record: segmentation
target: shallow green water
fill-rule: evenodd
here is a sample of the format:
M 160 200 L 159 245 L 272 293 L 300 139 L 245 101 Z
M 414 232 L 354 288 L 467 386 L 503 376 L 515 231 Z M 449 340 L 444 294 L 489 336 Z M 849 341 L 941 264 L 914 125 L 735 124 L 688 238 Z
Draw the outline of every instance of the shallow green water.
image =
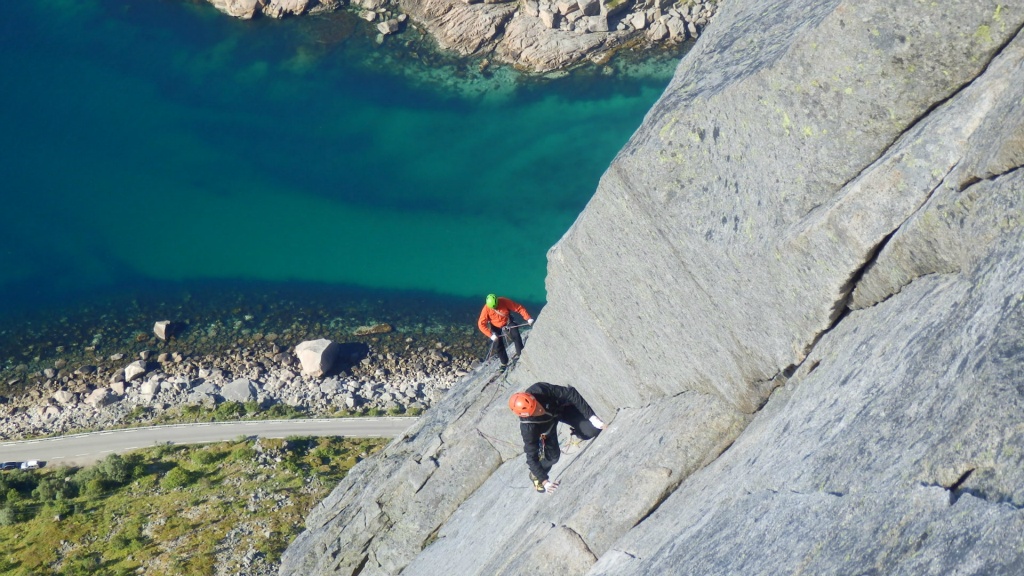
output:
M 207 5 L 173 0 L 36 0 L 8 4 L 0 28 L 3 88 L 0 92 L 0 182 L 3 208 L 0 215 L 0 311 L 44 310 L 87 294 L 116 294 L 158 285 L 211 281 L 314 282 L 372 290 L 417 290 L 449 297 L 473 297 L 495 292 L 543 303 L 546 251 L 565 232 L 592 194 L 602 173 L 666 85 L 673 66 L 661 63 L 644 79 L 584 72 L 556 81 L 522 83 L 500 70 L 487 77 L 474 73 L 476 64 L 419 65 L 409 51 L 376 46 L 367 25 L 347 15 L 244 22 L 225 17 Z

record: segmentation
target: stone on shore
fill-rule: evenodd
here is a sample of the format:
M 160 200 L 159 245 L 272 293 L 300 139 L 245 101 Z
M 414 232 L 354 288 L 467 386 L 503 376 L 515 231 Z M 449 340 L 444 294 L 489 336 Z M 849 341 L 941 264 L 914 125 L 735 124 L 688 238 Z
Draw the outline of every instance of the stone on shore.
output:
M 296 346 L 295 353 L 301 364 L 302 374 L 318 378 L 322 376 L 332 368 L 340 350 L 340 345 L 327 339 L 320 339 L 312 341 L 305 341 Z
M 243 19 L 250 19 L 263 15 L 275 18 L 280 18 L 291 15 L 297 15 L 316 10 L 317 8 L 337 5 L 337 0 L 209 0 L 212 5 L 219 10 L 232 16 Z
M 390 19 L 385 21 L 378 23 L 377 28 L 378 32 L 384 35 L 388 35 L 393 34 L 399 31 L 400 27 L 400 22 L 396 19 Z
M 225 386 L 221 390 L 221 395 L 225 400 L 243 403 L 255 400 L 257 395 L 257 389 L 253 382 L 246 378 L 241 378 L 233 381 Z
M 62 405 L 71 405 L 77 403 L 77 395 L 71 392 L 64 390 L 57 390 L 51 397 L 58 403 Z
M 143 360 L 138 360 L 128 365 L 124 370 L 124 377 L 126 382 L 131 382 L 145 375 L 148 371 L 146 362 Z
M 203 394 L 212 396 L 220 394 L 221 388 L 217 385 L 211 382 L 204 382 L 194 387 L 192 392 L 196 394 Z
M 151 400 L 159 390 L 159 381 L 151 379 L 143 382 L 139 388 L 139 393 L 147 400 Z
M 601 14 L 601 5 L 599 0 L 576 0 L 580 11 L 586 16 L 593 16 Z
M 117 400 L 108 388 L 97 388 L 84 399 L 83 403 L 90 405 L 98 409 Z

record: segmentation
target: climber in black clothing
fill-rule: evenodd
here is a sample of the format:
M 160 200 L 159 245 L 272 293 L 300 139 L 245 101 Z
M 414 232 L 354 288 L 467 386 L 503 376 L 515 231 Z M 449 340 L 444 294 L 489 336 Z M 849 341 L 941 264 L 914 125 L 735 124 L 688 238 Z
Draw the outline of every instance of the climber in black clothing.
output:
M 574 388 L 555 385 L 538 381 L 523 392 L 513 394 L 509 400 L 509 407 L 520 419 L 520 425 L 527 462 L 535 489 L 539 492 L 555 492 L 559 483 L 549 479 L 548 472 L 558 460 L 560 455 L 557 433 L 557 422 L 567 423 L 572 429 L 572 434 L 583 440 L 589 440 L 597 436 L 606 426 L 579 393 Z

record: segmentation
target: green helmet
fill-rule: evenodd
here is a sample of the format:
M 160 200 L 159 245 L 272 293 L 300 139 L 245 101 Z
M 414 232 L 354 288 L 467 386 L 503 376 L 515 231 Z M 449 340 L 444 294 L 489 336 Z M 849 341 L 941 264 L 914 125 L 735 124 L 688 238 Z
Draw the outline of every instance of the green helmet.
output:
M 497 296 L 494 294 L 488 294 L 486 298 L 486 305 L 490 308 L 495 308 L 497 303 Z

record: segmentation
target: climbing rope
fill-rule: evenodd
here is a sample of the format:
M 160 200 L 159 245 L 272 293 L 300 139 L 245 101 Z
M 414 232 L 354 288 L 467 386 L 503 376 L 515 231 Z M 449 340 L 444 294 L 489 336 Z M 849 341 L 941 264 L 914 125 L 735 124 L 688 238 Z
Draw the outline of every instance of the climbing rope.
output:
M 525 328 L 528 330 L 532 328 L 532 325 L 525 323 L 526 324 L 514 325 L 507 325 L 501 328 L 500 336 L 500 340 L 507 350 L 508 347 L 511 343 L 509 333 L 510 329 L 515 328 Z M 487 353 L 482 361 L 485 362 L 489 360 L 493 354 L 496 340 L 491 340 Z M 524 347 L 527 337 L 527 333 L 522 333 L 521 337 L 524 342 Z

